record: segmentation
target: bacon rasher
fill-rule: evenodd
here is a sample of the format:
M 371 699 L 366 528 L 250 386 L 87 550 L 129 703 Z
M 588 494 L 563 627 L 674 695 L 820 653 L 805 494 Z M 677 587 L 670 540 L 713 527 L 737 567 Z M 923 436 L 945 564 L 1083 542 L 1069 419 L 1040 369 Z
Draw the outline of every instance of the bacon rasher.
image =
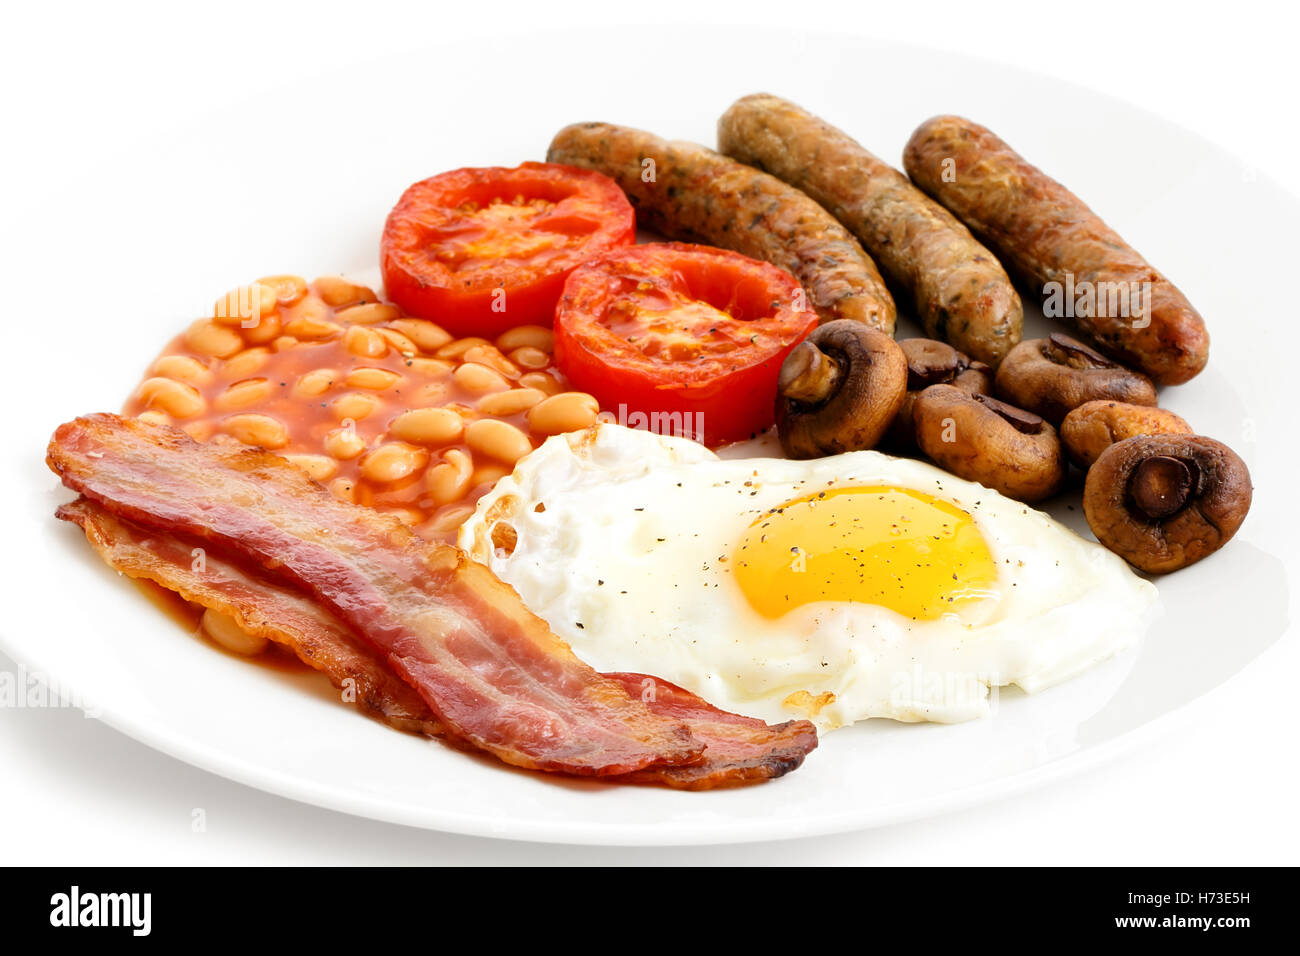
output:
M 430 733 L 445 733 L 519 766 L 586 775 L 631 774 L 623 779 L 691 789 L 736 785 L 779 776 L 795 768 L 817 743 L 812 725 L 798 720 L 775 726 L 719 711 L 680 688 L 659 680 L 647 697 L 642 675 L 598 675 L 524 607 L 513 590 L 454 549 L 424 544 L 395 519 L 338 501 L 283 459 L 262 451 L 197 444 L 177 430 L 110 415 L 96 415 L 63 425 L 51 443 L 48 461 L 68 485 L 92 499 L 65 506 L 61 516 L 79 523 L 108 562 L 229 614 L 287 645 L 337 683 L 351 675 L 369 707 L 394 726 Z M 188 555 L 194 540 L 213 548 L 221 582 L 192 580 Z M 417 691 L 422 708 L 386 679 L 381 657 Z
M 440 722 L 477 747 L 515 766 L 581 775 L 621 774 L 655 765 L 696 762 L 704 750 L 683 722 L 658 717 L 616 682 L 601 677 L 523 606 L 513 589 L 451 547 L 425 547 L 397 518 L 340 501 L 282 457 L 260 450 L 197 443 L 177 429 L 100 413 L 59 426 L 46 457 L 65 484 L 123 518 L 147 527 L 194 538 L 298 587 L 325 606 L 355 635 L 381 654 L 398 675 L 418 691 Z

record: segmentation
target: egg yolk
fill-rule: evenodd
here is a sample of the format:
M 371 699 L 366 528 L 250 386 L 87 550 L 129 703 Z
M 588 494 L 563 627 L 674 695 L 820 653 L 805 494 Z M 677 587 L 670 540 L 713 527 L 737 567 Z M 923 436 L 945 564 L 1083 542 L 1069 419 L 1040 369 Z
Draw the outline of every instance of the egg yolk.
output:
M 801 605 L 817 602 L 858 602 L 883 606 L 914 620 L 932 620 L 962 611 L 994 595 L 997 573 L 989 548 L 970 513 L 915 489 L 879 486 L 837 488 L 799 497 L 774 508 L 750 524 L 735 554 L 734 576 L 751 606 L 765 617 L 776 618 Z

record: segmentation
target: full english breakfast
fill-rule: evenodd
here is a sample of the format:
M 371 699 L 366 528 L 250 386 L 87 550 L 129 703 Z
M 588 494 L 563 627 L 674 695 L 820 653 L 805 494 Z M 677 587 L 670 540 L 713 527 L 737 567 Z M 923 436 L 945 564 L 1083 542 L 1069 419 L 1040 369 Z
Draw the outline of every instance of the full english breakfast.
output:
M 57 508 L 110 568 L 180 596 L 205 639 L 235 655 L 299 660 L 380 723 L 530 771 L 692 791 L 759 784 L 798 769 L 824 734 L 869 718 L 946 723 L 989 717 L 991 692 L 1008 684 L 1036 694 L 1138 644 L 1160 608 L 1155 579 L 1209 557 L 1233 537 L 1251 507 L 1251 478 L 1241 457 L 1161 405 L 1159 387 L 1188 382 L 1209 360 L 1206 325 L 1184 296 L 1073 195 L 983 127 L 955 116 L 929 119 L 910 138 L 899 172 L 821 118 L 773 95 L 753 94 L 734 103 L 719 119 L 717 150 L 607 123 L 570 124 L 554 136 L 541 163 L 449 170 L 409 186 L 386 217 L 378 258 L 382 290 L 339 276 L 272 275 L 232 289 L 162 349 L 118 413 L 91 413 L 56 428 L 45 460 L 75 498 Z M 1080 493 L 1091 541 L 1033 506 Z M 1071 328 L 1023 341 L 1023 295 Z M 897 336 L 914 319 L 927 337 Z

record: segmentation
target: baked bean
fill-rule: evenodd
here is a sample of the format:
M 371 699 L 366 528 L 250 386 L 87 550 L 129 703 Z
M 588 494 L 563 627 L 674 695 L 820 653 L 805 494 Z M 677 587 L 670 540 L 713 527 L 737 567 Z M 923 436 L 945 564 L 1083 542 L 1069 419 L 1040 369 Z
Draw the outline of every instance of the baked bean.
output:
M 389 434 L 403 441 L 426 445 L 441 446 L 451 443 L 459 439 L 464 429 L 464 421 L 455 411 L 444 408 L 421 408 L 404 412 L 393 420 L 389 428 Z
M 538 325 L 518 326 L 505 332 L 496 341 L 497 348 L 504 353 L 509 353 L 524 347 L 529 347 L 547 352 L 553 351 L 554 335 L 552 330 Z
M 234 383 L 214 399 L 213 406 L 219 411 L 226 411 L 248 407 L 266 400 L 272 393 L 272 385 L 266 378 L 248 378 Z
M 425 520 L 425 516 L 420 512 L 414 509 L 398 507 L 387 507 L 383 510 L 396 517 L 406 525 L 413 528 L 421 523 Z
M 401 333 L 389 328 L 374 329 L 392 348 L 407 357 L 418 355 L 419 349 L 411 340 Z
M 433 358 L 415 357 L 406 361 L 405 365 L 414 372 L 426 377 L 436 379 L 449 377 L 455 367 L 453 363 L 447 360 Z
M 274 450 L 284 447 L 288 442 L 288 431 L 285 425 L 277 419 L 264 414 L 250 413 L 232 416 L 224 420 L 221 424 L 223 431 L 246 445 L 259 446 L 268 450 Z
M 388 350 L 387 340 L 375 330 L 361 326 L 352 326 L 345 331 L 342 340 L 345 348 L 354 355 L 367 358 L 377 358 L 383 356 Z
M 476 363 L 490 368 L 507 378 L 518 378 L 520 374 L 520 369 L 508 360 L 494 345 L 479 345 L 465 351 L 461 357 L 461 361 L 465 363 Z
M 378 298 L 372 290 L 367 287 L 336 276 L 327 276 L 316 279 L 312 286 L 325 304 L 335 308 L 366 303 L 378 302 Z
M 308 296 L 291 306 L 285 306 L 279 313 L 286 322 L 298 319 L 304 319 L 316 321 L 324 321 L 331 320 L 334 314 L 330 306 L 316 296 Z
M 244 350 L 225 362 L 221 369 L 224 377 L 236 381 L 250 377 L 264 366 L 271 356 L 270 350 L 264 347 L 257 347 Z
M 292 454 L 285 456 L 288 460 L 306 472 L 316 481 L 323 482 L 334 476 L 339 469 L 336 460 L 325 455 L 307 454 Z
M 356 494 L 355 496 L 356 486 L 352 481 L 344 478 L 337 478 L 327 486 L 333 495 L 340 500 L 350 503 L 355 503 Z
M 299 339 L 319 339 L 331 336 L 341 331 L 343 326 L 331 321 L 309 317 L 298 317 L 289 321 L 284 327 L 285 332 Z
M 389 327 L 406 336 L 422 350 L 426 352 L 432 353 L 452 341 L 453 337 L 438 325 L 430 321 L 420 319 L 400 318 L 388 323 Z
M 362 420 L 374 412 L 381 405 L 380 401 L 376 396 L 364 393 L 350 392 L 339 397 L 331 402 L 331 409 L 335 416 L 340 420 L 350 419 L 356 421 Z
M 506 391 L 493 393 L 485 396 L 477 401 L 477 409 L 484 414 L 502 417 L 518 414 L 546 399 L 546 394 L 538 389 L 528 388 L 517 388 Z
M 357 433 L 354 426 L 350 425 L 334 429 L 325 435 L 322 444 L 328 454 L 341 461 L 351 460 L 360 455 L 365 449 L 365 442 Z
M 328 368 L 322 368 L 307 372 L 300 377 L 294 387 L 294 394 L 299 396 L 314 397 L 323 394 L 331 388 L 337 379 L 338 374 L 336 370 Z
M 504 476 L 511 473 L 512 469 L 506 466 L 497 464 L 483 464 L 476 467 L 471 476 L 470 484 L 472 489 L 483 485 L 493 485 Z
M 247 632 L 230 616 L 211 608 L 206 608 L 201 619 L 201 628 L 212 640 L 228 650 L 244 656 L 251 656 L 261 653 L 268 644 L 267 638 Z
M 239 326 L 257 321 L 262 317 L 272 314 L 277 308 L 277 296 L 276 289 L 260 282 L 255 283 L 232 290 L 217 300 L 213 308 L 212 317 L 215 322 L 225 326 Z
M 387 369 L 365 367 L 352 370 L 347 376 L 345 381 L 348 386 L 381 391 L 391 387 L 401 381 L 401 376 L 397 373 Z
M 279 314 L 273 314 L 259 318 L 252 326 L 241 326 L 239 330 L 245 342 L 249 344 L 256 345 L 270 342 L 279 336 L 282 331 L 282 324 Z
M 428 461 L 428 453 L 425 449 L 402 442 L 391 442 L 379 446 L 367 454 L 360 462 L 360 472 L 366 479 L 379 483 L 389 483 L 399 481 L 408 477 L 424 467 Z
M 551 362 L 551 358 L 548 353 L 532 346 L 523 346 L 510 352 L 508 357 L 512 363 L 521 368 L 532 370 L 538 370 L 546 368 Z
M 564 386 L 547 372 L 528 372 L 521 376 L 518 383 L 520 386 L 538 389 L 548 395 L 556 395 L 565 391 Z
M 457 367 L 453 374 L 453 379 L 456 384 L 467 391 L 476 394 L 500 391 L 510 388 L 510 383 L 497 372 L 487 366 L 471 362 L 467 362 Z
M 450 381 L 429 383 L 416 389 L 410 400 L 412 407 L 429 407 L 442 406 L 451 390 Z
M 531 451 L 532 447 L 527 435 L 515 426 L 497 419 L 480 419 L 469 424 L 465 430 L 465 442 L 476 452 L 512 465 L 519 459 Z
M 194 440 L 200 442 L 207 442 L 212 438 L 215 431 L 215 423 L 208 421 L 189 422 L 182 426 L 182 430 L 188 434 Z
M 474 506 L 458 506 L 460 507 L 448 508 L 437 515 L 429 522 L 432 530 L 440 532 L 448 532 L 459 528 L 474 512 Z
M 189 327 L 184 336 L 184 344 L 194 351 L 207 356 L 225 358 L 233 355 L 243 348 L 244 343 L 239 334 L 229 328 L 221 326 L 210 320 L 198 320 Z
M 429 469 L 425 476 L 425 485 L 431 498 L 439 505 L 459 500 L 468 492 L 473 469 L 472 462 L 468 454 L 459 449 L 451 449 L 444 453 L 442 462 Z
M 151 371 L 155 375 L 170 378 L 194 386 L 206 384 L 212 380 L 213 374 L 202 362 L 190 356 L 174 355 L 160 357 L 153 365 Z
M 282 306 L 291 305 L 301 300 L 307 291 L 307 283 L 302 277 L 291 275 L 280 275 L 261 278 L 259 283 L 274 290 L 277 303 Z
M 272 347 L 275 352 L 280 352 L 298 345 L 298 339 L 292 336 L 286 335 L 280 335 L 272 343 Z
M 528 421 L 532 430 L 542 435 L 552 435 L 587 428 L 596 422 L 599 409 L 598 401 L 588 393 L 574 392 L 565 392 L 546 399 L 533 407 L 528 414 Z
M 178 419 L 191 418 L 203 412 L 206 408 L 206 402 L 197 390 L 192 386 L 165 377 L 153 377 L 143 382 L 137 391 L 137 395 L 147 408 L 157 408 Z
M 149 409 L 136 416 L 139 420 L 161 425 L 169 425 L 173 422 L 171 416 L 161 410 L 155 409 Z
M 458 360 L 469 350 L 476 347 L 490 344 L 487 340 L 479 337 L 467 337 L 452 341 L 437 349 L 434 354 L 438 358 L 454 359 Z
M 402 312 L 394 306 L 377 302 L 352 306 L 336 311 L 336 318 L 345 324 L 370 325 L 399 318 Z

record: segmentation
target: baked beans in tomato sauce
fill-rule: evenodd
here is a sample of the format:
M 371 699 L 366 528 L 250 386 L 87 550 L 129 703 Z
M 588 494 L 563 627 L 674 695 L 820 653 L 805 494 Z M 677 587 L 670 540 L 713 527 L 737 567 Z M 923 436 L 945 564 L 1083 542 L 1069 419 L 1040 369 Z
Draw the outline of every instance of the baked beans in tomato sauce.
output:
M 339 498 L 397 515 L 428 540 L 451 542 L 480 497 L 522 457 L 552 434 L 589 427 L 600 412 L 593 396 L 568 390 L 552 361 L 552 330 L 538 326 L 515 327 L 494 338 L 455 338 L 434 322 L 408 317 L 369 288 L 335 276 L 308 282 L 297 276 L 271 276 L 235 290 L 217 301 L 210 316 L 195 322 L 165 348 L 127 402 L 123 413 L 178 426 L 197 440 L 238 442 L 271 450 L 290 459 Z

